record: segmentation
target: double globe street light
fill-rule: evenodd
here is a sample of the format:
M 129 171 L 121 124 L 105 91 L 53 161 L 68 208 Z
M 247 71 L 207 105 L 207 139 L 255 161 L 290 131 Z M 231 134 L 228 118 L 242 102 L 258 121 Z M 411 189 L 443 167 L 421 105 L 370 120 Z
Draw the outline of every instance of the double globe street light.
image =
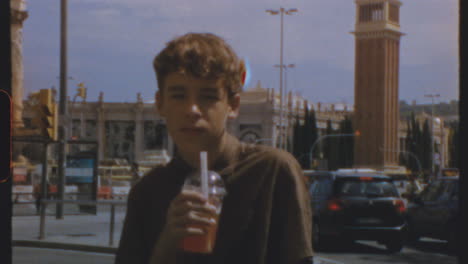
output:
M 282 129 L 282 124 L 283 104 L 283 64 L 283 22 L 283 18 L 284 14 L 288 15 L 292 15 L 293 13 L 298 12 L 297 8 L 286 9 L 282 7 L 278 10 L 274 10 L 270 9 L 266 10 L 266 12 L 272 15 L 280 15 L 280 65 L 280 99 L 280 129 Z M 279 133 L 280 137 L 279 139 L 280 143 L 280 148 L 284 148 L 284 137 L 283 133 Z
M 280 98 L 287 98 L 281 103 L 280 110 L 281 108 L 280 115 L 280 131 L 281 129 L 280 137 L 286 136 L 286 139 L 281 143 L 285 145 L 280 145 L 281 148 L 286 148 L 287 146 L 286 142 L 289 137 L 289 131 L 290 121 L 289 114 L 287 115 L 285 128 L 283 128 L 283 120 L 284 120 L 283 102 L 286 101 L 286 105 L 288 100 L 287 97 L 288 92 L 287 89 L 287 69 L 290 68 L 295 68 L 295 64 L 279 65 L 277 64 L 273 66 L 282 69 L 284 68 L 285 72 L 284 88 L 284 92 L 280 95 Z M 283 132 L 283 129 L 286 131 L 287 132 Z
M 431 106 L 431 131 L 432 135 L 431 144 L 432 145 L 431 149 L 432 153 L 431 152 L 432 168 L 432 179 L 433 179 L 437 178 L 435 176 L 435 144 L 434 125 L 434 98 L 436 98 L 440 97 L 440 94 L 425 94 L 424 97 L 431 98 L 432 101 Z M 438 165 L 441 167 L 442 165 L 443 164 Z

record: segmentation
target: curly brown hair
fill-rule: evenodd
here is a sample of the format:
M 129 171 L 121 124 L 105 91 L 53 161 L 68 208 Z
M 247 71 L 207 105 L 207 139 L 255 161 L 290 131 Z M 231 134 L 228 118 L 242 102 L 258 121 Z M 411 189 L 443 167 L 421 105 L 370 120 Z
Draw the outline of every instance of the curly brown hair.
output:
M 187 34 L 177 37 L 167 43 L 165 48 L 155 57 L 153 64 L 159 88 L 162 93 L 165 79 L 169 73 L 178 73 L 189 74 L 197 78 L 212 79 L 221 79 L 230 97 L 242 91 L 243 82 L 243 75 L 245 75 L 245 64 L 236 54 L 232 48 L 225 40 L 218 36 L 211 33 L 187 33 Z

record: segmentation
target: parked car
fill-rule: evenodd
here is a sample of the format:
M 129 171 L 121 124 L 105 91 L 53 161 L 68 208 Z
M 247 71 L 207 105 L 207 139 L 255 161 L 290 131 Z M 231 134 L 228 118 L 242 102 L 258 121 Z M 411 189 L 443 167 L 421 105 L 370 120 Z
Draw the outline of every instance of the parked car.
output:
M 401 195 L 405 194 L 408 190 L 409 189 L 409 185 L 413 183 L 417 184 L 416 188 L 418 192 L 422 190 L 421 189 L 419 182 L 416 181 L 409 178 L 405 178 L 399 177 L 398 178 L 392 177 L 393 181 L 394 184 L 397 189 Z
M 406 211 L 405 203 L 400 196 L 390 177 L 374 172 L 351 171 L 338 172 L 315 172 L 308 176 L 313 180 L 310 185 L 311 205 L 313 213 L 313 244 L 315 249 L 321 250 L 330 242 L 338 241 L 373 240 L 385 245 L 389 252 L 399 252 L 403 247 L 406 229 L 405 215 Z
M 407 220 L 409 227 L 409 239 L 416 241 L 421 237 L 429 237 L 448 241 L 450 249 L 455 250 L 458 230 L 457 228 L 460 218 L 458 201 L 459 187 L 459 176 L 447 177 L 437 179 L 428 185 L 408 206 Z

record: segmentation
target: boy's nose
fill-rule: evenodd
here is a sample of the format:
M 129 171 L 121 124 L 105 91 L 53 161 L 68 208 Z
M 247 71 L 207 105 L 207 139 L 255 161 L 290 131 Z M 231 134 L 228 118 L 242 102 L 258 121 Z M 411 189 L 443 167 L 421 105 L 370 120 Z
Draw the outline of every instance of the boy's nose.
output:
M 189 109 L 187 113 L 188 116 L 192 118 L 196 118 L 201 116 L 201 112 L 200 108 L 197 103 L 193 103 L 195 102 L 191 103 L 190 104 Z

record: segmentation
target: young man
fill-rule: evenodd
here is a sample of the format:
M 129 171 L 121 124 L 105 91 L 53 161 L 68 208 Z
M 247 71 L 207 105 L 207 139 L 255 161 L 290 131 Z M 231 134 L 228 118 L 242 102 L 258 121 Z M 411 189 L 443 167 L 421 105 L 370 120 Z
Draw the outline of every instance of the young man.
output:
M 238 117 L 240 94 L 245 76 L 245 67 L 228 44 L 216 35 L 190 33 L 174 39 L 155 57 L 154 64 L 159 90 L 156 94 L 156 104 L 159 114 L 165 119 L 168 131 L 176 146 L 177 153 L 168 165 L 154 169 L 146 175 L 130 190 L 127 212 L 115 263 L 165 263 L 241 263 L 245 264 L 296 263 L 312 263 L 311 228 L 312 220 L 308 195 L 304 185 L 301 167 L 289 153 L 269 147 L 244 144 L 226 132 L 226 120 Z M 185 252 L 180 248 L 181 238 L 190 235 L 203 234 L 208 226 L 213 225 L 214 211 L 201 194 L 181 190 L 185 177 L 199 168 L 199 154 L 202 150 L 208 152 L 208 169 L 217 171 L 224 180 L 227 192 L 219 218 L 215 246 L 212 254 L 197 254 Z M 190 228 L 193 224 L 203 227 L 198 229 Z

